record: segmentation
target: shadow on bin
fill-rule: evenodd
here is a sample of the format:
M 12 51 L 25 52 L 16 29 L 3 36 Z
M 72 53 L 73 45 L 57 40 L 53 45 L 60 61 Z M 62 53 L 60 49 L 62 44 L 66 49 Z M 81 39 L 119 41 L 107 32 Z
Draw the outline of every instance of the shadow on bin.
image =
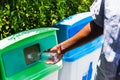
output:
M 59 63 L 58 63 L 54 65 L 47 65 L 45 62 L 43 57 L 42 56 L 44 53 L 44 51 L 58 44 L 56 36 L 56 28 L 37 28 L 39 29 L 34 29 L 26 31 L 21 32 L 14 35 L 8 37 L 0 41 L 0 80 L 36 80 L 40 79 L 45 80 L 57 80 L 58 72 L 58 71 L 62 66 L 61 60 Z

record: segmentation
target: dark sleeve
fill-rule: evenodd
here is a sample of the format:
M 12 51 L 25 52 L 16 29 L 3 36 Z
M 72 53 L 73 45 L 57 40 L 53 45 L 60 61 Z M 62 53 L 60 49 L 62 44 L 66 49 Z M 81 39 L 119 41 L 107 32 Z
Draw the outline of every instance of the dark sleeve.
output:
M 101 27 L 105 26 L 104 25 L 104 0 L 95 0 L 93 4 L 91 5 L 90 10 L 93 14 L 94 22 Z

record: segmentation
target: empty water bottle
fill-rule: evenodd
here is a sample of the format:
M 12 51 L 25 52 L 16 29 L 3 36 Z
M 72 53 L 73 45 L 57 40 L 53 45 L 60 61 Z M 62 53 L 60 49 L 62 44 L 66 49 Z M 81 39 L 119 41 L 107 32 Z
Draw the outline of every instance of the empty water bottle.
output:
M 51 63 L 55 63 L 59 61 L 58 56 L 58 54 L 53 52 L 44 52 L 43 54 L 42 52 L 42 56 L 41 59 L 45 61 L 46 61 L 47 64 Z

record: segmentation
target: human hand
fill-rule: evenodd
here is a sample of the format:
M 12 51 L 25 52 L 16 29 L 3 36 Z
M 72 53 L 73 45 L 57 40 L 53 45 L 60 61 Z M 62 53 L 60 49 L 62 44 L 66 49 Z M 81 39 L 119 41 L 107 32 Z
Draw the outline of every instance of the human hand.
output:
M 54 64 L 58 62 L 62 59 L 63 55 L 63 53 L 60 45 L 56 45 L 56 46 L 46 51 L 47 52 L 51 55 L 47 61 L 46 60 L 46 64 Z

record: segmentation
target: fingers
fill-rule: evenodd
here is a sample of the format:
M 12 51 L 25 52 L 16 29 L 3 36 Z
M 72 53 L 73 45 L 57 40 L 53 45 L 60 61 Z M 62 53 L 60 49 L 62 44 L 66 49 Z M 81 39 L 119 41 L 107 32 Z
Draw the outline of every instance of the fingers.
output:
M 62 53 L 61 46 L 59 45 L 57 45 L 52 48 L 48 50 L 45 51 L 47 52 L 55 52 L 53 53 L 61 54 Z
M 46 62 L 46 64 L 54 64 L 58 62 L 62 59 L 63 54 L 62 53 L 61 46 L 60 45 L 56 45 L 56 46 L 48 50 L 47 51 L 47 52 L 51 52 L 51 55 L 53 52 L 53 56 L 49 58 Z M 54 56 L 54 54 L 55 54 L 55 55 Z
M 56 63 L 50 60 L 49 60 L 45 62 L 47 63 L 45 64 L 54 64 Z

